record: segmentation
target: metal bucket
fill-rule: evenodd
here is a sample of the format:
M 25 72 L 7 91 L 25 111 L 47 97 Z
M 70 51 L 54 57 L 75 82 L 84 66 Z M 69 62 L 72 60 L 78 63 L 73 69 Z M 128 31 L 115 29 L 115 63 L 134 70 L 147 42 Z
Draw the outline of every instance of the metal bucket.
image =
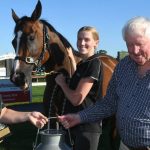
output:
M 46 130 L 40 131 L 41 139 L 41 143 L 37 146 L 36 150 L 72 150 L 72 148 L 66 145 L 64 138 L 64 131 L 61 130 L 50 129 Z

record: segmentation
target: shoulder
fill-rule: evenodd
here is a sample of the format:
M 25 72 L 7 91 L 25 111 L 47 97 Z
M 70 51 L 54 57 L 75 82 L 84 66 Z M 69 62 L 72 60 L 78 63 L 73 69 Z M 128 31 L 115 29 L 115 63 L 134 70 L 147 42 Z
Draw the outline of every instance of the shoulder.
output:
M 101 64 L 101 59 L 100 61 L 99 55 L 96 55 L 96 54 L 92 56 L 87 59 L 87 63 L 88 62 L 92 64 Z
M 89 61 L 88 62 L 88 68 L 93 68 L 95 70 L 99 70 L 101 65 L 101 62 L 99 58 L 94 58 Z
M 99 58 L 97 57 L 91 56 L 93 57 L 89 57 L 88 59 L 80 61 L 80 62 L 77 64 L 81 66 L 82 64 L 82 66 L 91 67 L 95 67 L 93 68 L 100 66 L 101 62 Z
M 115 69 L 115 74 L 118 76 L 125 76 L 130 73 L 133 73 L 136 69 L 136 63 L 129 57 L 131 56 L 127 56 L 121 60 L 117 65 Z
M 90 62 L 94 64 L 94 63 L 97 64 L 95 63 L 100 64 L 101 63 L 100 59 L 97 57 L 96 57 L 92 59 L 91 60 Z
M 96 57 L 94 58 L 89 61 L 88 60 L 87 71 L 86 75 L 90 77 L 95 80 L 99 80 L 98 79 L 100 73 L 101 67 L 100 69 L 101 63 L 101 62 L 99 58 Z
M 117 68 L 123 68 L 121 69 L 129 67 L 133 65 L 134 65 L 134 61 L 132 60 L 131 59 L 129 56 L 124 57 L 119 63 L 118 62 Z

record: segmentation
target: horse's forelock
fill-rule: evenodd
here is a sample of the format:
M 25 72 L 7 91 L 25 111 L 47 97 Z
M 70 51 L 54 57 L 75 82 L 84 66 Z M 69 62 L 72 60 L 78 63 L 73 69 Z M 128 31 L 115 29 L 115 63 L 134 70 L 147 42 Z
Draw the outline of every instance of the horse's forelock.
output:
M 30 22 L 33 21 L 31 17 L 25 16 L 24 16 L 18 20 L 15 27 L 14 31 L 15 35 L 19 30 L 22 30 L 24 25 L 26 22 Z

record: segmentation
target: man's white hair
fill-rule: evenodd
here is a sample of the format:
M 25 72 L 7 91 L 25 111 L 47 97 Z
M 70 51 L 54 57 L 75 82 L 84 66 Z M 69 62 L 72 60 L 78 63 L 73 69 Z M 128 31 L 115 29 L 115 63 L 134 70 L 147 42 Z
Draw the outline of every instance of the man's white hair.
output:
M 139 16 L 134 18 L 133 18 L 128 21 L 124 26 L 122 30 L 122 35 L 124 40 L 126 41 L 127 34 L 128 35 L 134 35 L 132 36 L 136 35 L 141 36 L 145 36 L 150 38 L 150 19 L 149 19 L 145 17 Z

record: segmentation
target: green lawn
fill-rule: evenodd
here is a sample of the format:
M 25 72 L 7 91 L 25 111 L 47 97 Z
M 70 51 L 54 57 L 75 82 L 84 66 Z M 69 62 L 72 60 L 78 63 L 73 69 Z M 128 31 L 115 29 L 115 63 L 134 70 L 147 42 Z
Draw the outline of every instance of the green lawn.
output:
M 32 102 L 35 102 L 33 103 L 38 102 L 42 102 L 44 90 L 45 88 L 45 86 L 33 86 L 32 89 Z
M 43 97 L 45 86 L 32 86 L 32 98 L 31 102 L 22 102 L 10 103 L 6 104 L 6 106 L 17 105 L 21 104 L 34 103 L 42 102 L 43 101 Z

